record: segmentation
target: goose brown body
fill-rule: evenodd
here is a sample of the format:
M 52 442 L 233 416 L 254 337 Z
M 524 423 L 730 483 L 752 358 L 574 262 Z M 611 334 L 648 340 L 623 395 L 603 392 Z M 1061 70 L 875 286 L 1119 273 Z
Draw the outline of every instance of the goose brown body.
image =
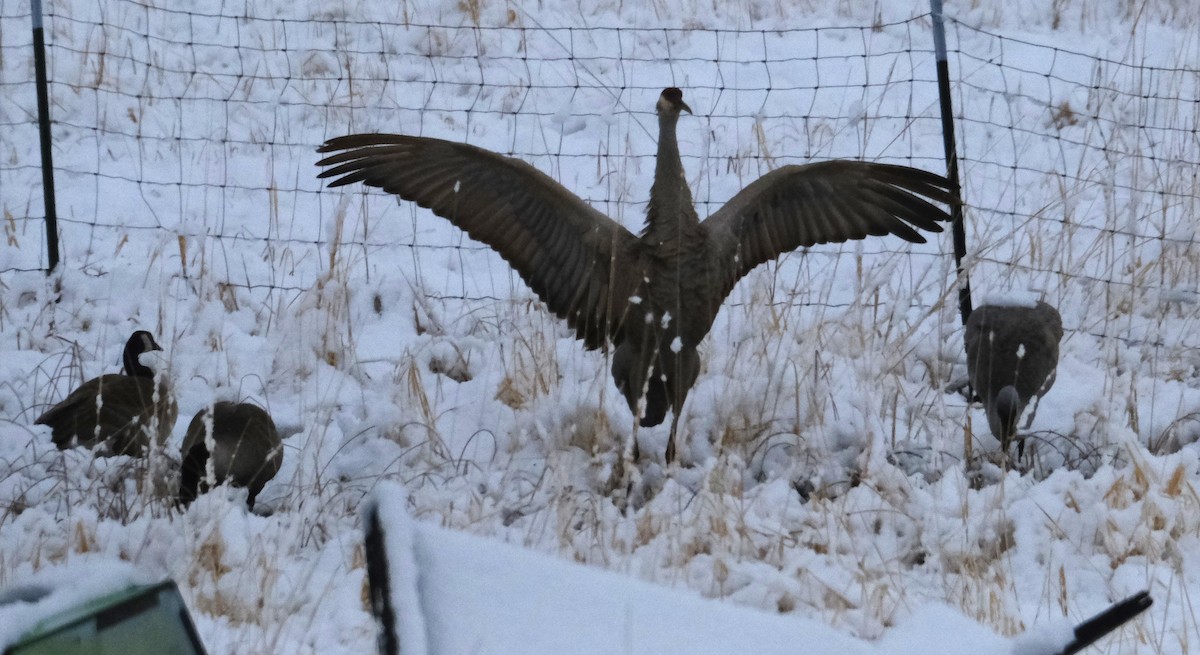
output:
M 615 383 L 644 427 L 662 423 L 669 408 L 675 413 L 666 458 L 672 460 L 678 416 L 701 368 L 697 350 L 732 287 L 750 270 L 796 248 L 892 233 L 910 242 L 924 242 L 917 229 L 937 232 L 949 215 L 933 202 L 957 203 L 956 192 L 943 176 L 907 167 L 841 159 L 779 168 L 753 182 L 702 223 L 697 216 L 680 157 L 675 128 L 681 112 L 691 112 L 679 89 L 667 88 L 658 99 L 659 136 L 655 175 L 643 231 L 635 235 L 523 161 L 464 144 L 424 137 L 384 134 L 359 134 L 328 140 L 322 147 L 322 178 L 334 177 L 330 187 L 362 182 L 427 207 L 498 252 L 557 316 L 564 319 L 589 350 L 613 344 L 612 371 Z
M 248 403 L 222 402 L 215 403 L 210 414 L 208 407 L 197 413 L 189 424 L 181 450 L 181 462 L 180 501 L 186 505 L 209 488 L 209 473 L 211 468 L 213 484 L 228 483 L 248 489 L 247 506 L 253 509 L 257 495 L 269 480 L 275 476 L 282 464 L 283 455 L 280 438 L 273 420 L 265 410 Z
M 1041 397 L 1051 388 L 1055 380 L 1059 353 L 1059 344 L 1063 335 L 1061 316 L 1053 306 L 1040 301 L 1034 306 L 983 305 L 973 310 L 966 323 L 964 337 L 968 359 L 968 373 L 970 384 L 985 406 L 990 430 L 1005 454 L 1016 435 L 1018 419 L 1032 399 Z
M 38 417 L 34 423 L 51 426 L 53 443 L 63 450 L 76 444 L 95 449 L 102 455 L 143 455 L 153 439 L 159 446 L 165 443 L 177 419 L 178 409 L 167 382 L 161 378 L 156 382 L 153 370 L 138 362 L 138 356 L 145 352 L 162 349 L 148 332 L 136 331 L 127 341 L 123 354 L 124 374 L 105 374 L 87 381 L 74 390 L 63 400 Z

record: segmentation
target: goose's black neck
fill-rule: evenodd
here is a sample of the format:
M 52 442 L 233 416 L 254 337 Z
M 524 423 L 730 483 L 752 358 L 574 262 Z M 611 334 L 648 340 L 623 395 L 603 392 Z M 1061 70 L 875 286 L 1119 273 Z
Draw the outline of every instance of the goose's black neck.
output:
M 133 334 L 125 346 L 123 357 L 123 364 L 126 375 L 153 378 L 155 372 L 150 368 L 140 363 L 139 357 L 142 353 L 154 350 L 163 350 L 148 332 L 140 331 Z

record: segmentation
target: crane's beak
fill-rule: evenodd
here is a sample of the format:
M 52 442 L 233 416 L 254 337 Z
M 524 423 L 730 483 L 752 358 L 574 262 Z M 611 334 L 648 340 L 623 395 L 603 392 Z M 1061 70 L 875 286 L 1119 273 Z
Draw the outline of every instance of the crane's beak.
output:
M 693 113 L 689 105 L 688 106 L 686 102 L 680 102 L 680 107 L 681 111 L 685 111 L 690 114 L 692 114 Z

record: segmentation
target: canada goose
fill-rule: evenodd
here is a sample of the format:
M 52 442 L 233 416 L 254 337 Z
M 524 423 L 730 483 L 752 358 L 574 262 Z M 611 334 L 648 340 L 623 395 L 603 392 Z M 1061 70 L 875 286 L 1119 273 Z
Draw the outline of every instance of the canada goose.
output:
M 1030 425 L 1036 412 L 1037 399 L 1046 393 L 1055 381 L 1060 341 L 1063 335 L 1061 316 L 1055 308 L 1041 300 L 1033 307 L 989 304 L 973 309 L 966 324 L 964 337 L 967 353 L 969 382 L 985 406 L 989 427 L 994 437 L 1000 441 L 1002 451 L 1007 456 L 1009 446 L 1016 435 L 1017 422 L 1030 400 L 1035 399 L 1034 408 L 1026 427 Z M 1018 448 L 1023 452 L 1023 441 Z
M 222 401 L 213 405 L 210 423 L 208 407 L 197 413 L 189 424 L 181 451 L 181 480 L 179 494 L 181 503 L 187 505 L 208 488 L 208 473 L 210 464 L 214 484 L 220 484 L 226 481 L 248 489 L 247 506 L 253 510 L 256 497 L 266 483 L 274 477 L 280 468 L 283 457 L 281 441 L 273 421 L 267 412 L 253 404 Z M 212 453 L 210 458 L 209 442 L 206 438 L 211 424 Z
M 661 424 L 669 407 L 674 413 L 665 459 L 672 461 L 679 413 L 700 369 L 699 345 L 736 282 L 758 265 L 799 247 L 893 233 L 910 242 L 926 241 L 913 227 L 937 232 L 950 215 L 924 198 L 948 204 L 958 202 L 952 184 L 942 176 L 908 167 L 843 160 L 784 166 L 754 181 L 703 222 L 698 219 L 681 162 L 675 130 L 681 111 L 691 112 L 678 88 L 667 88 L 657 102 L 660 137 L 645 227 L 637 237 L 544 174 L 519 160 L 465 144 L 424 137 L 383 134 L 359 134 L 330 139 L 318 151 L 331 154 L 317 164 L 334 167 L 319 174 L 321 178 L 336 177 L 330 188 L 361 181 L 427 207 L 498 252 L 557 316 L 566 320 L 589 350 L 613 342 L 612 376 L 643 427 Z
M 167 382 L 161 378 L 156 386 L 153 371 L 139 362 L 139 355 L 153 350 L 162 351 L 150 333 L 140 330 L 134 332 L 126 343 L 123 354 L 124 374 L 105 374 L 85 382 L 64 399 L 37 418 L 35 423 L 52 427 L 52 442 L 62 450 L 76 444 L 92 448 L 103 446 L 98 452 L 104 455 L 141 455 L 145 453 L 153 437 L 158 445 L 164 444 L 174 426 L 178 409 Z

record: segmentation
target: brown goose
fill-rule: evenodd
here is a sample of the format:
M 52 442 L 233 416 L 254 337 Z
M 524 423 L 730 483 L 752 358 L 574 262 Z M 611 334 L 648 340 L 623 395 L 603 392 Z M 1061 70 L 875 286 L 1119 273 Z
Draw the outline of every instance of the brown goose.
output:
M 383 134 L 362 134 L 330 139 L 318 151 L 331 154 L 317 164 L 334 167 L 319 174 L 321 178 L 336 177 L 330 187 L 362 182 L 427 207 L 498 252 L 557 316 L 566 320 L 589 350 L 613 343 L 612 375 L 643 427 L 660 424 L 670 407 L 674 414 L 666 455 L 668 463 L 674 458 L 674 438 L 681 408 L 700 371 L 697 349 L 734 284 L 753 268 L 797 248 L 891 233 L 913 243 L 925 240 L 913 227 L 937 232 L 948 214 L 925 198 L 944 203 L 957 203 L 956 192 L 944 177 L 908 167 L 842 160 L 781 167 L 753 182 L 703 222 L 698 219 L 682 167 L 675 130 L 681 111 L 691 112 L 678 88 L 667 88 L 656 103 L 660 129 L 656 167 L 644 229 L 638 237 L 523 161 L 464 144 L 429 138 Z
M 1049 390 L 1055 381 L 1060 341 L 1063 335 L 1061 316 L 1055 308 L 1040 300 L 1034 307 L 986 304 L 974 309 L 969 316 L 964 335 L 968 359 L 968 375 L 971 386 L 984 404 L 990 429 L 994 437 L 1000 441 L 1003 454 L 1007 455 L 1009 446 L 1016 435 L 1017 422 L 1030 400 L 1039 398 Z M 1032 423 L 1037 404 L 1035 399 L 1034 408 L 1026 427 Z M 1017 447 L 1023 451 L 1023 441 Z
M 273 421 L 267 412 L 252 404 L 221 401 L 213 404 L 210 421 L 208 407 L 197 413 L 189 424 L 181 450 L 181 478 L 179 494 L 181 504 L 187 505 L 209 488 L 209 468 L 210 464 L 213 484 L 227 482 L 248 489 L 247 506 L 253 509 L 257 495 L 268 481 L 276 475 L 282 463 L 283 455 L 280 438 Z
M 178 412 L 177 405 L 165 380 L 160 379 L 156 386 L 153 370 L 138 361 L 139 355 L 153 350 L 162 351 L 150 333 L 138 330 L 131 335 L 125 346 L 123 356 L 124 374 L 105 374 L 87 381 L 73 391 L 62 401 L 39 416 L 35 423 L 52 427 L 52 440 L 61 450 L 77 444 L 92 448 L 103 446 L 97 451 L 103 455 L 143 455 L 153 438 L 158 445 L 164 444 L 174 425 Z

